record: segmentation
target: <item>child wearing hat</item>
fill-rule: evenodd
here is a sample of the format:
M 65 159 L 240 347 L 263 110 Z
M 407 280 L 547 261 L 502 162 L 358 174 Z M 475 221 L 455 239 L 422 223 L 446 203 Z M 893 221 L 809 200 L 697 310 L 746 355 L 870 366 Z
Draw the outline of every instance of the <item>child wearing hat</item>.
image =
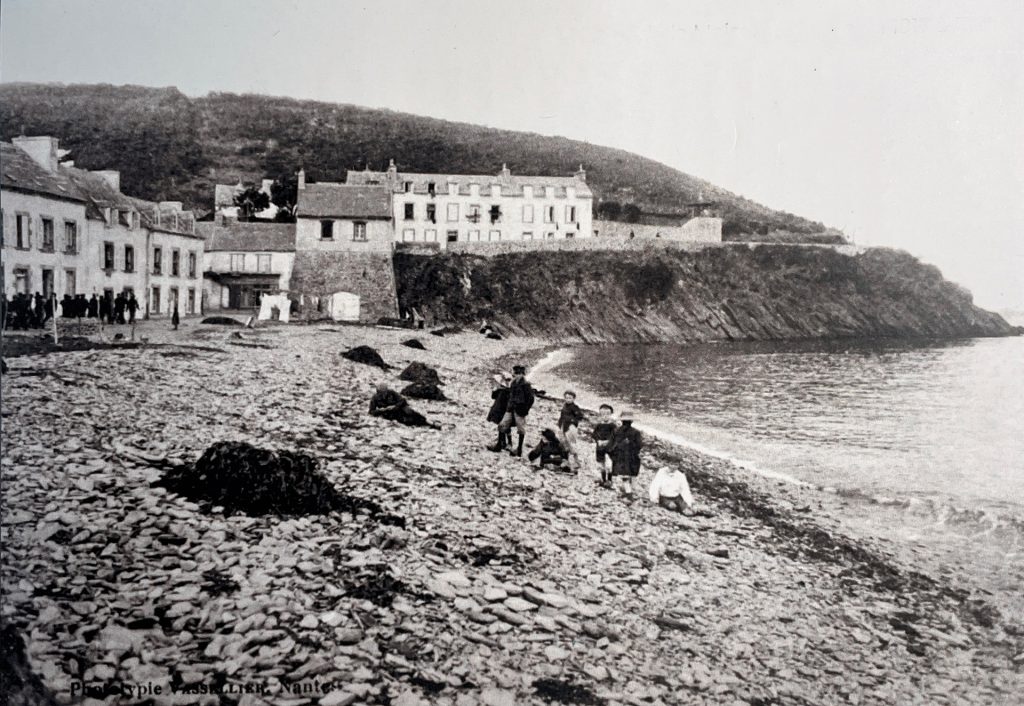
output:
M 498 452 L 512 445 L 510 430 L 501 428 L 501 423 L 504 418 L 508 405 L 510 393 L 509 386 L 512 377 L 507 373 L 495 374 L 493 378 L 494 383 L 491 394 L 492 405 L 487 416 L 487 421 L 497 425 L 498 438 L 495 444 L 487 447 L 489 451 Z
M 612 476 L 620 481 L 619 490 L 631 500 L 634 491 L 633 486 L 634 480 L 639 474 L 641 463 L 640 452 L 643 446 L 642 434 L 636 429 L 632 427 L 633 416 L 631 412 L 623 411 L 620 416 L 621 425 L 615 430 L 608 444 L 607 451 L 612 461 Z

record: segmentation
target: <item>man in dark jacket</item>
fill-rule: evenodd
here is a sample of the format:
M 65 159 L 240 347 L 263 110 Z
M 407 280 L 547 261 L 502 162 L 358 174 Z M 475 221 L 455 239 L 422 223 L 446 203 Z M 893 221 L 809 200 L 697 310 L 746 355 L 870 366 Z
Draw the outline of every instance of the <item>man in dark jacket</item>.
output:
M 506 373 L 494 376 L 495 385 L 490 396 L 494 400 L 487 416 L 487 421 L 498 426 L 498 436 L 497 443 L 486 448 L 491 451 L 498 452 L 511 445 L 511 434 L 509 429 L 502 430 L 500 425 L 508 408 L 508 402 L 510 393 L 509 384 L 511 377 Z
M 125 306 L 126 301 L 123 293 L 118 293 L 114 299 L 114 319 L 117 324 L 122 324 L 126 323 L 124 316 Z
M 614 478 L 621 478 L 623 482 L 619 490 L 631 498 L 633 497 L 633 481 L 639 474 L 641 465 L 640 452 L 643 445 L 642 433 L 632 427 L 633 415 L 629 412 L 623 412 L 620 416 L 621 425 L 615 430 L 607 447 L 607 452 L 612 462 L 612 474 Z
M 128 323 L 135 323 L 136 313 L 139 308 L 139 304 L 133 292 L 129 292 L 125 304 L 125 306 L 128 312 Z
M 96 318 L 99 313 L 99 301 L 97 295 L 93 293 L 88 303 L 87 312 L 88 318 Z
M 499 426 L 499 430 L 510 431 L 513 422 L 517 428 L 518 436 L 518 443 L 516 451 L 512 451 L 512 455 L 521 457 L 525 438 L 526 426 L 526 418 L 535 400 L 535 396 L 532 387 L 525 377 L 525 367 L 521 365 L 513 366 L 513 377 L 509 387 L 509 400 L 505 415 Z

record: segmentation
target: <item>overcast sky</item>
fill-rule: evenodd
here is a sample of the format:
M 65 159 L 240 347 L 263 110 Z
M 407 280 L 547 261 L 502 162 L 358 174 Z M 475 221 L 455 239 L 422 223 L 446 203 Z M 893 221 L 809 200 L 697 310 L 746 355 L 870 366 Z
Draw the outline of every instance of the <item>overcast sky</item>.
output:
M 342 102 L 581 139 L 638 152 L 761 202 L 839 227 L 861 244 L 900 246 L 939 266 L 948 277 L 971 288 L 982 306 L 1024 308 L 1024 1 L 893 2 L 721 2 L 568 0 L 541 2 L 237 0 L 3 0 L 0 10 L 0 81 L 96 82 L 175 86 L 191 96 L 213 91 L 252 92 Z

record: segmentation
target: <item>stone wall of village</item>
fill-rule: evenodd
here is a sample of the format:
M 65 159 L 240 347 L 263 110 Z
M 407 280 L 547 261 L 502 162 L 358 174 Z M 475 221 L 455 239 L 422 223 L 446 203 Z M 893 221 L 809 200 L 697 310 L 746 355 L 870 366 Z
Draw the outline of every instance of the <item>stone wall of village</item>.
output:
M 370 252 L 330 252 L 303 250 L 296 252 L 291 281 L 291 293 L 294 298 L 302 297 L 304 307 L 316 307 L 310 299 L 319 299 L 321 303 L 335 293 L 349 293 L 360 297 L 359 321 L 374 323 L 384 317 L 395 318 L 398 314 L 397 291 L 391 252 L 382 253 Z

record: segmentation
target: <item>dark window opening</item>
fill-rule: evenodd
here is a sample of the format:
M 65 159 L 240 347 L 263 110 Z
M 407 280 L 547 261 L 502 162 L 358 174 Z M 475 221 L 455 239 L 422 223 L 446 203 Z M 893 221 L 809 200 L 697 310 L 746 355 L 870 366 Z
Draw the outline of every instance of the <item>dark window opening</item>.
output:
M 320 237 L 324 240 L 333 240 L 333 228 L 334 224 L 333 221 L 329 221 L 325 220 L 320 222 L 321 232 Z

